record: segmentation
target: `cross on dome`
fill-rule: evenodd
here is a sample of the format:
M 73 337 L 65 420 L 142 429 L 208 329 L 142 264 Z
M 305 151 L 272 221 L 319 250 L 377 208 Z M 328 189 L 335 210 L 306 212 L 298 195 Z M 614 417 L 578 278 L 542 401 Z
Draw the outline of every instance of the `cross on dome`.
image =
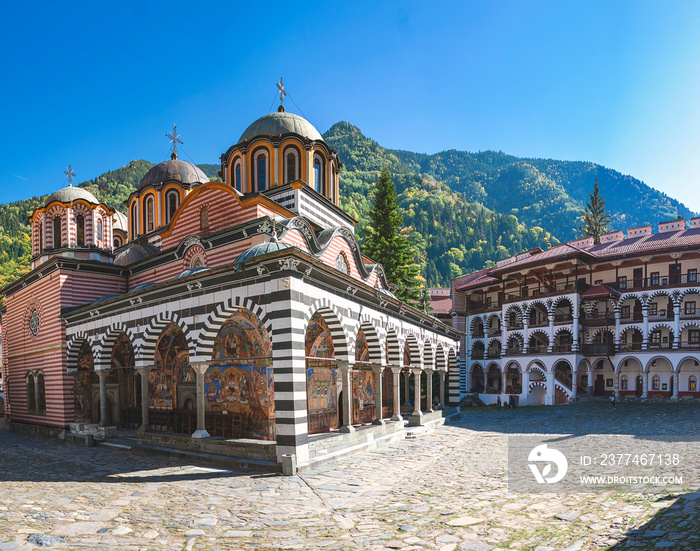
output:
M 174 123 L 173 128 L 171 133 L 166 134 L 166 137 L 170 139 L 172 152 L 171 157 L 173 160 L 177 159 L 177 148 L 178 144 L 184 143 L 179 139 L 179 136 L 176 131 L 176 126 Z
M 276 84 L 277 87 L 280 93 L 280 106 L 279 111 L 283 112 L 285 110 L 283 104 L 284 98 L 287 94 L 283 84 L 283 79 L 281 76 L 280 81 L 280 82 Z
M 73 176 L 74 178 L 76 174 L 72 171 L 71 165 L 69 163 L 68 169 L 65 171 L 64 172 L 68 177 L 69 183 L 69 187 L 72 187 L 72 182 Z

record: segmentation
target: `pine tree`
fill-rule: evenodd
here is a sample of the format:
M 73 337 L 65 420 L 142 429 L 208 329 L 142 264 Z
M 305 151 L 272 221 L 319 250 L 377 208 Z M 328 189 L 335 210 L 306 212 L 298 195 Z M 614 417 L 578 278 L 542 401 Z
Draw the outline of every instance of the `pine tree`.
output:
M 420 297 L 416 279 L 420 270 L 414 261 L 415 254 L 412 244 L 402 233 L 403 218 L 399 210 L 395 186 L 392 180 L 389 170 L 385 167 L 382 171 L 373 200 L 372 207 L 369 213 L 371 225 L 365 229 L 367 236 L 364 241 L 364 246 L 366 254 L 382 264 L 389 284 L 395 286 L 394 293 L 401 301 L 417 301 Z
M 586 203 L 586 207 L 581 212 L 582 220 L 578 230 L 581 237 L 593 237 L 596 244 L 600 243 L 600 236 L 608 232 L 611 218 L 605 208 L 606 202 L 601 195 L 598 184 L 598 180 L 596 179 L 593 190 L 593 192 L 589 192 L 590 201 Z

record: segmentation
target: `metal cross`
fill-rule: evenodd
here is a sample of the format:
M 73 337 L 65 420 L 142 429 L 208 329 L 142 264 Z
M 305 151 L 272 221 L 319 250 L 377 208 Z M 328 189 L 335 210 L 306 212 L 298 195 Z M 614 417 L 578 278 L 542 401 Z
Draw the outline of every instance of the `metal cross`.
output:
M 175 159 L 177 157 L 177 145 L 183 143 L 179 138 L 179 136 L 176 131 L 176 126 L 174 123 L 173 128 L 171 133 L 166 134 L 166 137 L 170 139 L 172 146 L 172 153 Z
M 72 186 L 72 182 L 73 176 L 74 178 L 76 174 L 72 171 L 71 166 L 69 163 L 68 169 L 65 171 L 63 172 L 68 176 L 69 182 L 69 187 Z
M 282 106 L 283 104 L 283 100 L 287 93 L 284 88 L 283 81 L 282 77 L 281 76 L 280 81 L 280 82 L 276 84 L 277 87 L 280 92 L 280 102 Z

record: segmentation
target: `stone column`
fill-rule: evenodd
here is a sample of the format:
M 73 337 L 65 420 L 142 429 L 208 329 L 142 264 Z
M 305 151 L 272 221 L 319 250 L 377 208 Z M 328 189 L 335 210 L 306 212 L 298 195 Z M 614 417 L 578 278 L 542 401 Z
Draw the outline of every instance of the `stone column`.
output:
M 579 317 L 577 312 L 573 319 L 573 336 L 572 351 L 575 352 L 579 351 L 580 347 L 579 342 Z
M 413 369 L 414 379 L 414 411 L 409 417 L 409 426 L 418 426 L 422 425 L 423 419 L 423 415 L 420 406 L 421 375 L 422 371 L 421 369 Z
M 525 314 L 523 314 L 523 341 L 524 339 L 523 348 L 523 353 L 528 355 L 529 351 L 529 320 Z
M 648 350 L 649 326 L 648 311 L 648 307 L 645 303 L 642 307 L 643 323 L 643 333 L 642 350 Z
M 679 373 L 676 371 L 674 371 L 672 377 L 673 375 L 673 392 L 671 398 L 673 400 L 678 400 L 679 396 Z
M 676 304 L 673 308 L 674 312 L 674 340 L 672 345 L 673 349 L 679 349 L 681 344 L 680 318 L 680 304 Z M 675 385 L 674 390 L 675 392 Z
M 500 392 L 502 395 L 506 393 L 507 379 L 507 371 L 503 371 L 501 375 L 501 387 Z
M 555 405 L 555 375 L 553 371 L 551 372 L 547 371 L 545 372 L 546 382 L 546 388 L 545 405 Z
M 642 398 L 648 398 L 649 384 L 649 373 L 647 372 L 643 372 L 643 385 Z
M 554 348 L 554 319 L 555 317 L 554 312 L 548 312 L 548 336 L 549 344 L 548 342 L 547 352 L 551 353 Z
M 352 371 L 350 366 L 348 363 L 338 362 L 341 375 L 341 383 L 343 399 L 341 406 L 342 408 L 344 425 L 340 427 L 340 431 L 345 433 L 354 432 L 355 428 L 353 426 L 353 418 L 352 398 L 353 394 L 352 387 Z
M 409 404 L 409 398 L 410 376 L 410 371 L 406 370 L 408 371 L 404 371 L 405 394 L 404 398 L 404 402 L 403 406 L 408 408 Z
M 400 410 L 401 405 L 400 402 L 400 376 L 402 369 L 400 366 L 392 366 L 391 368 L 393 380 L 394 393 L 393 394 L 393 415 L 391 419 L 393 421 L 403 421 Z
M 206 412 L 204 380 L 208 365 L 204 363 L 199 364 L 191 364 L 190 367 L 195 371 L 196 375 L 197 410 L 197 430 L 192 434 L 192 438 L 198 439 L 211 437 L 210 436 L 205 427 Z
M 578 371 L 574 371 L 573 373 L 572 371 L 572 397 L 575 399 L 577 395 L 578 377 Z
M 373 422 L 374 425 L 381 425 L 385 424 L 382 411 L 383 409 L 383 372 L 385 368 L 380 365 L 372 366 L 375 379 L 375 418 Z
M 139 428 L 139 432 L 143 432 L 150 430 L 149 413 L 149 372 L 154 368 L 150 367 L 145 368 L 137 368 L 141 381 L 142 423 Z
M 431 413 L 434 411 L 432 406 L 433 400 L 433 379 L 432 381 L 433 370 L 425 370 L 427 377 L 426 403 L 426 412 Z
M 446 371 L 439 371 L 440 383 L 440 392 L 439 396 L 440 404 L 440 409 L 444 409 L 445 405 L 445 381 Z
M 615 324 L 615 332 L 614 337 L 615 351 L 618 352 L 621 338 L 620 332 L 621 328 L 621 311 L 616 308 L 614 312 Z
M 594 376 L 593 368 L 592 365 L 588 372 L 587 377 L 587 392 L 589 396 L 593 396 L 594 390 L 594 380 L 593 382 Z
M 620 388 L 619 390 L 620 384 L 620 376 L 621 378 L 620 372 L 616 372 L 615 374 L 614 385 L 614 395 L 616 399 L 620 397 Z
M 107 420 L 108 414 L 108 406 L 106 388 L 106 382 L 107 376 L 110 370 L 97 370 L 96 372 L 99 378 L 100 407 L 100 420 L 99 425 L 104 427 L 108 424 Z
M 522 374 L 521 383 L 522 381 L 521 398 L 521 403 L 518 405 L 527 405 L 527 399 L 529 392 L 529 373 L 526 369 Z

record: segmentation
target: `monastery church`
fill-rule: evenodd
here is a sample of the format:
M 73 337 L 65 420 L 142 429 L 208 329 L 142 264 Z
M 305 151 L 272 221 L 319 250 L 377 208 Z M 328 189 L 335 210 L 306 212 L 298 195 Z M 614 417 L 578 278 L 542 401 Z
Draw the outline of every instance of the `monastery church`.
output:
M 220 181 L 210 181 L 198 167 L 177 157 L 177 133 L 172 132 L 173 157 L 151 168 L 125 203 L 127 216 L 113 210 L 86 190 L 70 185 L 53 193 L 31 216 L 32 270 L 2 290 L 7 302 L 2 318 L 3 376 L 5 383 L 5 415 L 13 430 L 55 433 L 77 427 L 100 427 L 135 432 L 139 439 L 171 447 L 228 453 L 282 464 L 291 455 L 302 467 L 327 451 L 328 434 L 348 446 L 358 444 L 362 432 L 370 440 L 404 430 L 404 419 L 417 426 L 443 415 L 437 408 L 459 402 L 459 379 L 456 369 L 460 332 L 394 297 L 381 265 L 361 253 L 354 231 L 356 221 L 339 207 L 340 159 L 308 121 L 281 108 L 254 121 L 221 157 Z M 229 442 L 231 452 L 220 451 Z

